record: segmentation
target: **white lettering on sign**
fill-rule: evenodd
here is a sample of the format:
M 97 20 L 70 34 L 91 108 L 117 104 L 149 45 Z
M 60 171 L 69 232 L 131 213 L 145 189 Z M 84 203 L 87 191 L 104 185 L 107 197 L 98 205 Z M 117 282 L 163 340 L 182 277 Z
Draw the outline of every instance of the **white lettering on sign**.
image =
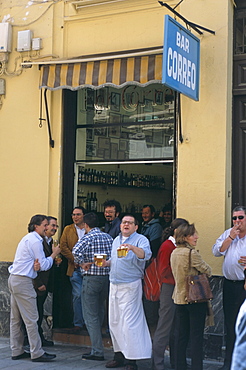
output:
M 182 55 L 178 53 L 174 49 L 174 52 L 170 46 L 168 50 L 167 61 L 167 73 L 169 77 L 192 89 L 193 90 L 195 90 L 196 86 L 196 65 L 188 59 Z
M 178 32 L 177 31 L 176 38 L 176 45 L 182 49 L 186 52 L 189 53 L 189 39 L 185 37 Z

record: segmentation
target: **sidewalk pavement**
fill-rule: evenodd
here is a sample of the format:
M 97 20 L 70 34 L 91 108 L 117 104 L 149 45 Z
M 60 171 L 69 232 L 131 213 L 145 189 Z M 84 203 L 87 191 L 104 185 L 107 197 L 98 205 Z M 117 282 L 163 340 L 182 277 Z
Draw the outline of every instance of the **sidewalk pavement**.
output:
M 30 369 L 47 370 L 57 369 L 62 370 L 85 369 L 105 370 L 105 363 L 113 358 L 113 350 L 111 349 L 105 348 L 105 361 L 96 361 L 82 360 L 81 356 L 84 353 L 89 352 L 88 347 L 64 344 L 56 342 L 54 347 L 44 348 L 49 353 L 56 354 L 57 358 L 50 362 L 46 363 L 38 363 L 33 362 L 29 359 L 15 360 L 11 360 L 11 352 L 9 344 L 9 338 L 0 338 L 0 369 L 3 370 L 7 369 L 11 370 L 28 370 Z M 219 362 L 205 360 L 204 363 L 204 370 L 218 370 L 223 364 Z M 137 362 L 139 370 L 151 370 L 151 360 L 142 360 Z M 165 369 L 171 369 L 168 357 L 165 357 Z

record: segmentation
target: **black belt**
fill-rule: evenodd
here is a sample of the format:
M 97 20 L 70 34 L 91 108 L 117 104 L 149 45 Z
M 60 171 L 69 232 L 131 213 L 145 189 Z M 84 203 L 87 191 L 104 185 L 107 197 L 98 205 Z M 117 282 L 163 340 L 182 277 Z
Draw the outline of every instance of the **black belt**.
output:
M 106 276 L 104 277 L 110 276 L 108 274 L 106 275 L 90 274 L 85 274 L 81 276 L 84 276 L 82 277 L 91 276 L 89 277 L 94 276 L 96 277 L 97 276 Z
M 244 284 L 245 282 L 245 280 L 230 280 L 225 278 L 225 280 L 227 280 L 229 282 L 233 283 L 237 283 Z

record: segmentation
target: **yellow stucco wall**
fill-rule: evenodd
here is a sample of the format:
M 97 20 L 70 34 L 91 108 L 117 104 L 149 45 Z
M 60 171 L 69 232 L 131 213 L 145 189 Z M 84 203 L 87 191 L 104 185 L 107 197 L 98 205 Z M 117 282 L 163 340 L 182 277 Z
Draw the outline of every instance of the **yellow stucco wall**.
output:
M 221 274 L 221 260 L 212 256 L 211 247 L 214 241 L 230 224 L 230 199 L 227 194 L 230 190 L 231 138 L 232 28 L 233 5 L 231 0 L 189 0 L 182 3 L 177 10 L 190 20 L 216 31 L 216 36 L 206 33 L 201 36 L 201 69 L 200 102 L 195 102 L 182 96 L 182 122 L 184 143 L 178 145 L 177 215 L 195 222 L 200 235 L 199 248 L 203 256 L 212 265 L 214 274 Z M 62 91 L 48 92 L 51 116 L 52 132 L 55 142 L 55 149 L 50 149 L 46 124 L 40 129 L 38 125 L 39 112 L 38 67 L 25 70 L 19 77 L 2 76 L 6 79 L 7 94 L 0 112 L 0 167 L 3 180 L 0 183 L 0 190 L 2 201 L 0 208 L 1 231 L 3 246 L 0 251 L 0 261 L 12 261 L 17 243 L 25 233 L 30 216 L 38 212 L 50 213 L 59 217 L 61 209 L 61 170 L 62 120 L 61 112 L 62 98 Z M 29 6 L 27 0 L 18 0 L 0 3 L 0 17 L 9 14 L 13 19 L 13 48 L 16 47 L 17 30 L 31 29 L 36 37 L 43 38 L 43 48 L 40 52 L 40 56 L 56 56 L 67 58 L 91 54 L 163 45 L 163 20 L 167 10 L 151 0 L 127 0 L 106 5 L 87 7 L 77 12 L 70 2 L 47 3 Z M 9 67 L 13 70 L 15 57 L 20 55 L 14 51 L 10 54 Z M 39 56 L 32 53 L 21 54 L 24 60 Z M 168 1 L 169 6 L 174 6 L 176 2 Z
M 12 261 L 14 256 L 17 244 L 27 231 L 27 226 L 31 216 L 37 213 L 50 214 L 59 217 L 60 211 L 61 187 L 61 94 L 61 90 L 53 94 L 47 93 L 49 107 L 51 107 L 50 116 L 52 136 L 55 141 L 55 148 L 51 149 L 49 145 L 49 138 L 46 120 L 42 124 L 42 128 L 39 127 L 40 108 L 39 71 L 37 66 L 24 70 L 19 76 L 9 75 L 15 73 L 15 58 L 20 57 L 17 61 L 17 71 L 20 70 L 19 62 L 30 58 L 30 54 L 26 52 L 16 53 L 17 39 L 17 32 L 29 29 L 33 31 L 33 37 L 42 37 L 44 48 L 41 53 L 46 56 L 53 54 L 53 8 L 49 7 L 50 3 L 33 6 L 29 6 L 27 1 L 6 2 L 0 5 L 1 19 L 8 14 L 12 17 L 12 49 L 7 66 L 7 74 L 0 76 L 6 80 L 6 96 L 2 100 L 3 104 L 0 113 L 0 160 L 1 180 L 0 189 L 1 197 L 0 216 L 1 224 L 0 229 L 2 246 L 0 256 L 0 261 Z M 32 52 L 31 56 L 38 58 L 37 52 Z M 44 106 L 42 118 L 46 118 Z
M 187 217 L 191 222 L 195 222 L 200 238 L 198 242 L 198 248 L 203 256 L 212 265 L 214 274 L 221 274 L 221 268 L 222 258 L 214 258 L 211 253 L 211 247 L 217 238 L 226 228 L 230 227 L 230 213 L 231 199 L 228 195 L 231 190 L 230 172 L 231 166 L 231 111 L 232 91 L 231 87 L 232 77 L 232 5 L 230 1 L 226 4 L 219 1 L 191 1 L 189 9 L 184 4 L 181 8 L 182 13 L 189 19 L 193 19 L 196 13 L 195 23 L 199 24 L 216 31 L 216 36 L 206 33 L 201 37 L 201 68 L 200 99 L 199 103 L 192 101 L 186 97 L 182 97 L 182 119 L 184 142 L 178 146 L 178 193 L 177 207 L 179 216 Z M 215 18 L 216 13 L 221 15 Z

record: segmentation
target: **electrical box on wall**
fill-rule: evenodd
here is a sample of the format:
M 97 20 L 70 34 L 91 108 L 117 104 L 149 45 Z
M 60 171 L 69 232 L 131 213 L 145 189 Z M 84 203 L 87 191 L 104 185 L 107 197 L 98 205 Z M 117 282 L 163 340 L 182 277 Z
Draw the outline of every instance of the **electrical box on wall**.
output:
M 18 32 L 17 41 L 17 51 L 21 52 L 25 51 L 29 51 L 31 50 L 32 36 L 32 31 L 28 30 L 24 30 L 26 31 L 20 31 Z
M 0 23 L 0 52 L 11 52 L 12 31 L 12 27 L 10 23 L 4 22 L 6 23 Z
M 42 47 L 42 39 L 40 38 L 33 38 L 32 41 L 32 50 L 40 50 Z
M 0 95 L 5 95 L 5 80 L 1 78 L 0 81 Z

